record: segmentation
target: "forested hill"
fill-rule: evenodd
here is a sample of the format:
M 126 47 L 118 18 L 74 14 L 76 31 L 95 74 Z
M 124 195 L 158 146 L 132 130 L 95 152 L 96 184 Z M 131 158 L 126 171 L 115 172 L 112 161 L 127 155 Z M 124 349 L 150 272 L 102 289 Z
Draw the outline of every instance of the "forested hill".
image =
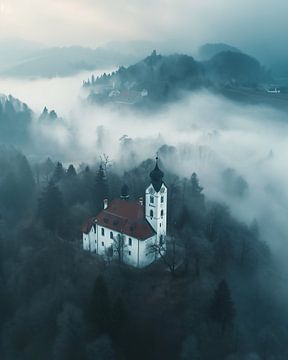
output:
M 238 52 L 226 51 L 217 54 L 208 61 L 196 61 L 192 56 L 176 54 L 167 56 L 158 55 L 154 50 L 152 54 L 143 60 L 127 68 L 120 67 L 118 71 L 109 75 L 105 74 L 97 79 L 93 78 L 84 83 L 84 87 L 91 89 L 95 100 L 116 100 L 119 102 L 125 102 L 125 97 L 123 100 L 123 91 L 126 95 L 126 101 L 130 96 L 130 103 L 133 102 L 133 97 L 137 100 L 149 100 L 159 102 L 168 101 L 177 98 L 182 91 L 190 91 L 202 88 L 211 88 L 216 89 L 230 87 L 241 87 L 256 88 L 269 80 L 269 72 L 255 59 L 243 53 Z M 137 99 L 137 92 L 143 96 Z
M 21 148 L 31 145 L 36 140 L 31 135 L 32 123 L 33 123 L 32 119 L 38 116 L 24 103 L 10 95 L 8 96 L 0 95 L 0 143 L 5 144 L 14 145 Z M 43 111 L 39 117 L 37 123 L 40 124 L 50 124 L 62 121 L 54 110 L 49 110 L 45 106 Z
M 10 95 L 8 96 L 0 95 L 0 141 L 3 143 L 14 143 L 21 144 L 26 143 L 29 139 L 29 128 L 31 123 L 32 117 L 32 112 L 27 105 L 16 99 Z
M 234 219 L 226 206 L 209 201 L 197 175 L 193 173 L 186 179 L 168 171 L 160 164 L 165 173 L 165 182 L 170 190 L 168 201 L 168 224 L 167 253 L 152 266 L 142 270 L 131 268 L 116 260 L 85 252 L 81 248 L 81 224 L 95 214 L 105 198 L 113 199 L 119 196 L 121 187 L 124 182 L 128 185 L 132 199 L 137 200 L 149 182 L 149 172 L 155 164 L 150 158 L 120 176 L 113 164 L 104 175 L 102 164 L 81 165 L 77 170 L 72 164 L 66 167 L 49 159 L 31 166 L 24 155 L 12 149 L 0 147 L 0 353 L 1 360 L 96 360 L 159 360 L 237 360 L 268 359 L 283 360 L 288 358 L 287 308 L 284 296 L 287 282 L 276 265 L 275 260 L 262 238 L 256 222 L 246 225 Z M 231 169 L 225 173 L 226 181 L 233 176 Z

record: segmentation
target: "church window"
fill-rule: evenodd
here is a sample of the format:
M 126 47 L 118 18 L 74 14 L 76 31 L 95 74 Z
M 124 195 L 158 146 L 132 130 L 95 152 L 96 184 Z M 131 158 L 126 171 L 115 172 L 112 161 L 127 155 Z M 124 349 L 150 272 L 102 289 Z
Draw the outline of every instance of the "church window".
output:
M 164 196 L 161 196 L 161 203 L 164 203 Z
M 102 242 L 102 246 L 104 247 L 104 242 Z
M 129 256 L 131 256 L 131 251 L 129 251 Z
M 161 209 L 161 217 L 163 217 L 164 213 L 163 209 L 162 211 Z
M 152 203 L 153 205 L 154 201 L 154 197 L 152 196 L 150 196 L 150 203 Z
M 132 240 L 133 239 L 129 238 L 129 246 L 132 246 Z
M 113 239 L 113 232 L 111 230 L 110 235 L 110 239 Z
M 150 217 L 153 218 L 153 210 L 150 210 Z
M 104 236 L 105 234 L 104 228 L 101 228 L 101 235 Z

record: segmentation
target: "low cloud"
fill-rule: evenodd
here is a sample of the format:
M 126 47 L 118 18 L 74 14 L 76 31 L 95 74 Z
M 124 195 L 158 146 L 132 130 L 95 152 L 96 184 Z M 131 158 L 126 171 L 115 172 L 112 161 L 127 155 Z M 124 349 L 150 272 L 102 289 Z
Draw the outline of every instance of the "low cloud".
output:
M 124 108 L 118 109 L 105 106 L 89 105 L 78 96 L 81 83 L 73 79 L 57 81 L 57 88 L 47 79 L 45 85 L 41 83 L 46 94 L 50 109 L 54 109 L 63 119 L 52 124 L 40 123 L 35 119 L 32 132 L 35 140 L 34 157 L 36 151 L 42 158 L 49 155 L 67 164 L 94 163 L 104 152 L 115 163 L 115 170 L 122 172 L 131 169 L 145 159 L 153 157 L 160 148 L 166 145 L 160 152 L 164 166 L 181 177 L 189 177 L 196 170 L 208 199 L 224 202 L 229 205 L 234 216 L 249 224 L 256 218 L 259 223 L 263 237 L 285 262 L 288 251 L 287 235 L 288 231 L 287 220 L 288 189 L 287 184 L 287 161 L 285 156 L 288 152 L 287 136 L 288 132 L 287 114 L 265 106 L 246 105 L 233 102 L 205 91 L 186 96 L 184 100 L 164 107 L 159 111 L 151 113 L 141 113 Z M 228 191 L 223 172 L 230 168 L 236 180 L 248 185 L 246 190 L 239 196 Z M 33 95 L 35 90 L 26 93 L 25 101 L 34 109 L 40 108 L 38 101 Z M 15 95 L 20 96 L 21 90 Z

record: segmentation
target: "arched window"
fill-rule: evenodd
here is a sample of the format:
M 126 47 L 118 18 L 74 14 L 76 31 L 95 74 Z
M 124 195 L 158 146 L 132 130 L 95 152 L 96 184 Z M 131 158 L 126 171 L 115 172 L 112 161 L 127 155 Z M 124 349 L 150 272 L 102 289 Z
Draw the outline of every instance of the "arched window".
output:
M 105 235 L 104 228 L 101 228 L 101 235 L 104 236 Z
M 113 232 L 111 230 L 110 235 L 110 239 L 113 239 Z
M 152 203 L 153 205 L 154 201 L 154 197 L 152 196 L 150 196 L 150 203 Z
M 161 217 L 165 216 L 164 215 L 164 211 L 162 209 L 161 211 Z
M 153 211 L 153 210 L 150 210 L 150 217 L 153 218 L 153 214 L 154 216 Z

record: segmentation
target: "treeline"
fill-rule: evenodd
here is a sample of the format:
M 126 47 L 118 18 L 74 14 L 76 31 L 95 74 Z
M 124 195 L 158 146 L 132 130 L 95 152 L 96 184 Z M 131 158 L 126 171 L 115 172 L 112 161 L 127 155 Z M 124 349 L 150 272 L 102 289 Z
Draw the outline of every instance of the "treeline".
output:
M 30 139 L 30 135 L 29 128 L 31 124 L 32 118 L 32 112 L 27 105 L 14 98 L 10 95 L 7 97 L 0 94 L 0 142 L 9 144 L 10 143 L 16 143 L 22 145 L 26 144 Z
M 193 172 L 187 180 L 165 170 L 165 178 L 169 191 L 169 220 L 167 246 L 167 255 L 149 269 L 137 270 L 112 261 L 108 262 L 94 254 L 84 252 L 81 248 L 81 228 L 84 221 L 101 210 L 104 198 L 112 199 L 119 196 L 122 184 L 127 183 L 131 199 L 141 197 L 149 181 L 149 172 L 155 164 L 150 159 L 122 175 L 117 174 L 107 158 L 92 166 L 82 165 L 76 168 L 72 164 L 66 166 L 48 159 L 42 163 L 31 165 L 23 155 L 12 149 L 0 148 L 0 300 L 1 358 L 10 360 L 19 359 L 82 359 L 208 359 L 286 359 L 288 354 L 287 341 L 287 310 L 279 305 L 273 293 L 278 283 L 278 276 L 273 277 L 273 260 L 268 248 L 263 242 L 256 221 L 249 226 L 235 220 L 225 205 L 209 202 L 206 198 L 197 175 Z
M 105 101 L 105 92 L 107 92 L 106 102 L 110 98 L 109 95 L 112 89 L 127 92 L 132 90 L 141 91 L 146 88 L 149 101 L 159 103 L 178 99 L 186 91 L 198 90 L 202 88 L 217 90 L 228 87 L 245 87 L 255 89 L 264 83 L 271 82 L 272 78 L 271 73 L 267 70 L 255 59 L 241 52 L 223 51 L 217 54 L 207 61 L 196 61 L 193 57 L 182 54 L 175 54 L 167 56 L 162 56 L 153 51 L 151 55 L 139 62 L 126 68 L 122 66 L 117 71 L 110 74 L 105 73 L 101 76 L 96 78 L 93 74 L 91 78 L 83 82 L 83 86 L 91 90 L 90 100 L 99 101 Z M 102 94 L 94 93 L 95 86 L 102 90 Z

